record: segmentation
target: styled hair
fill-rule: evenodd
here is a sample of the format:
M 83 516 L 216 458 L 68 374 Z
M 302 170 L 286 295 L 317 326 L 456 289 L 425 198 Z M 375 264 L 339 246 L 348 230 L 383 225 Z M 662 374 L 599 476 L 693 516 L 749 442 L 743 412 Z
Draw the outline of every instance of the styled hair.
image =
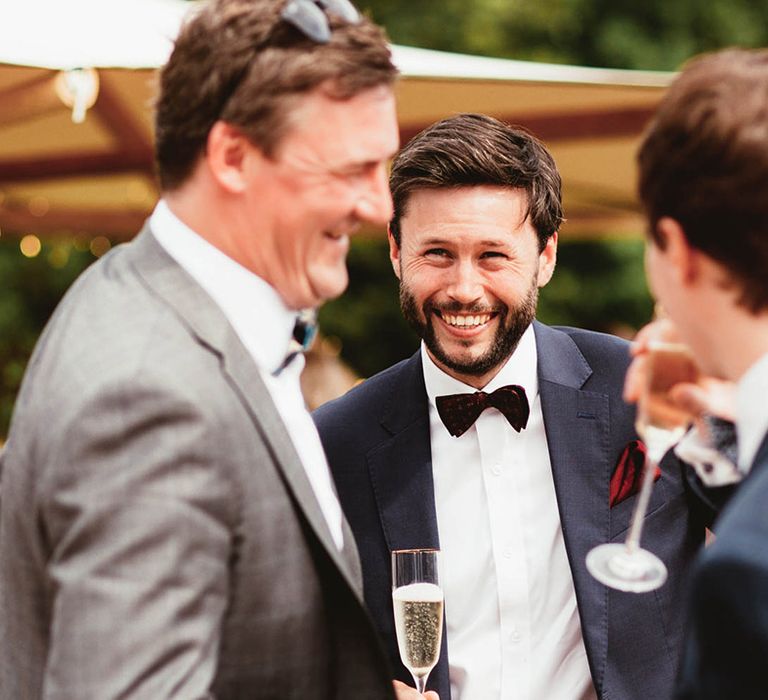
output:
M 639 194 L 650 223 L 649 234 L 660 248 L 666 245 L 656 225 L 661 217 L 670 217 L 680 224 L 690 245 L 700 250 L 720 264 L 739 293 L 739 303 L 753 313 L 768 308 L 768 50 L 728 49 L 698 57 L 688 63 L 669 89 L 645 134 L 638 154 L 639 176 Z
M 390 183 L 394 206 L 390 229 L 398 246 L 401 238 L 400 221 L 406 211 L 410 196 L 417 190 L 481 186 L 497 186 L 525 190 L 528 201 L 527 213 L 537 233 L 540 251 L 544 249 L 547 241 L 559 228 L 563 220 L 561 197 L 561 179 L 553 159 L 542 143 L 524 129 L 513 127 L 491 117 L 478 114 L 462 114 L 437 122 L 414 137 L 397 155 L 391 168 Z
M 319 88 L 334 99 L 348 99 L 370 88 L 393 83 L 397 74 L 383 30 L 364 16 L 359 23 L 349 23 L 328 12 L 331 37 L 328 43 L 317 43 L 280 17 L 287 0 L 212 0 L 186 22 L 177 38 L 172 55 L 160 74 L 160 89 L 155 108 L 156 163 L 162 190 L 172 190 L 184 183 L 205 149 L 209 130 L 219 119 L 236 127 L 269 158 L 290 126 L 291 111 L 302 95 Z

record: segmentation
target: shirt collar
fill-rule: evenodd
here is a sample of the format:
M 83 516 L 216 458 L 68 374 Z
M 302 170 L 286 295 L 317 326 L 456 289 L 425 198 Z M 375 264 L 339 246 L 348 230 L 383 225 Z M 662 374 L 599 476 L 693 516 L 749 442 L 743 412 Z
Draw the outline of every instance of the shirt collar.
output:
M 531 406 L 538 392 L 537 363 L 537 347 L 532 323 L 526 330 L 520 340 L 516 349 L 493 379 L 482 390 L 489 393 L 502 386 L 516 384 L 524 388 Z M 448 375 L 433 362 L 422 341 L 421 354 L 425 384 L 429 402 L 434 406 L 436 396 L 463 393 L 474 393 L 477 389 Z
M 738 455 L 739 469 L 745 473 L 749 471 L 768 429 L 768 411 L 765 407 L 765 397 L 768 393 L 768 353 L 766 353 L 745 373 L 737 384 L 736 405 L 736 416 Z
M 160 244 L 193 279 L 207 292 L 222 311 L 259 367 L 268 372 L 274 372 L 282 363 L 288 350 L 296 318 L 296 312 L 288 308 L 273 287 L 215 247 L 181 221 L 170 209 L 165 201 L 160 199 L 149 221 L 151 231 Z

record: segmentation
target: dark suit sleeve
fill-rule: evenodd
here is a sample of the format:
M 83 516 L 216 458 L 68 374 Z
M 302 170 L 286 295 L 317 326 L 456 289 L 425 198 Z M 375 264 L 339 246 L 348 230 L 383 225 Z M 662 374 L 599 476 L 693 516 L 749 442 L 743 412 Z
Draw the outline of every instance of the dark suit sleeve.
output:
M 700 556 L 692 576 L 689 612 L 689 625 L 678 696 L 681 700 L 768 699 L 768 677 L 766 666 L 768 662 L 768 507 L 768 450 L 764 450 L 763 458 L 734 493 L 715 526 L 715 541 Z

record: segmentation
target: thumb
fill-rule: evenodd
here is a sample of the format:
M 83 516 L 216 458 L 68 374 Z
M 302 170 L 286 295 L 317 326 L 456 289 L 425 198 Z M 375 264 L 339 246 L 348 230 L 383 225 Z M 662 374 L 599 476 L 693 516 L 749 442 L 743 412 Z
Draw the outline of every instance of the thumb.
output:
M 702 388 L 695 384 L 691 383 L 681 383 L 676 385 L 670 390 L 669 395 L 673 402 L 680 408 L 693 416 L 699 416 L 704 413 L 710 412 L 709 399 L 708 395 Z

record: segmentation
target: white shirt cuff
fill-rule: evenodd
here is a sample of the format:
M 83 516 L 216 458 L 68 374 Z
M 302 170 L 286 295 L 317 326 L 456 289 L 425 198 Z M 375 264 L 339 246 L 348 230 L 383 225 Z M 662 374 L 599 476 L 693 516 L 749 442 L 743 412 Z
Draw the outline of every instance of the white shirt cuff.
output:
M 739 482 L 743 476 L 735 464 L 711 446 L 707 444 L 696 427 L 692 427 L 674 448 L 675 453 L 680 459 L 693 467 L 704 485 L 708 487 L 716 487 L 729 485 Z

